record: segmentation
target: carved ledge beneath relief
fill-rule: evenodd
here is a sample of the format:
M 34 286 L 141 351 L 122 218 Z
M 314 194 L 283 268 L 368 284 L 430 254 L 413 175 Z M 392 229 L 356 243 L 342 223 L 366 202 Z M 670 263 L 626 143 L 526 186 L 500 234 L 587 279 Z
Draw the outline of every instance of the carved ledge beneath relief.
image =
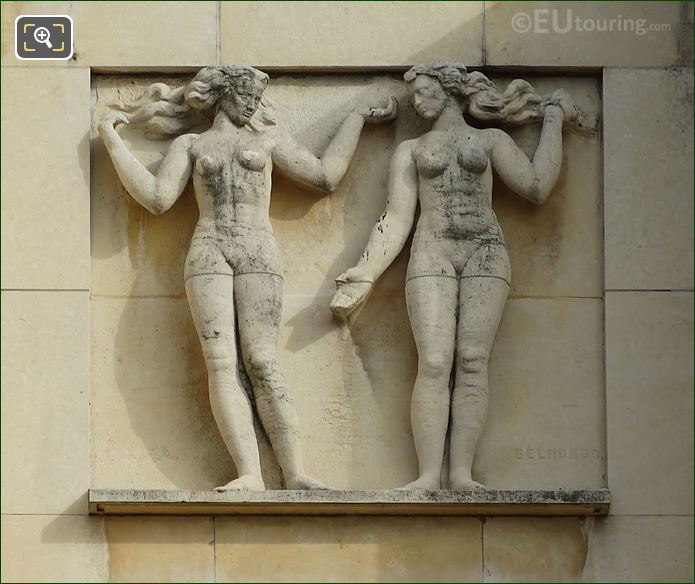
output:
M 120 490 L 92 489 L 89 493 L 89 510 L 92 515 L 322 515 L 326 516 L 349 515 L 422 515 L 477 516 L 600 516 L 609 514 L 610 494 L 607 489 L 585 490 L 480 490 L 463 491 L 441 490 L 314 490 L 228 491 L 143 490 L 131 489 Z

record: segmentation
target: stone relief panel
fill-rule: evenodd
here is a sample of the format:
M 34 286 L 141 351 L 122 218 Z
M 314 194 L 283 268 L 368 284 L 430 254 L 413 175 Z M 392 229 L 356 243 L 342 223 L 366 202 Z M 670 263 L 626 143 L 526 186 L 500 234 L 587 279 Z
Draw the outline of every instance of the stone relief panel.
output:
M 385 205 L 391 155 L 400 143 L 422 136 L 430 127 L 412 111 L 401 76 L 284 76 L 273 79 L 267 90 L 279 125 L 314 154 L 321 154 L 352 109 L 385 104 L 389 94 L 397 97 L 400 115 L 390 124 L 366 126 L 344 178 L 334 193 L 324 197 L 274 172 L 269 218 L 277 241 L 284 279 L 284 310 L 279 329 L 279 364 L 294 394 L 307 473 L 335 488 L 395 488 L 418 475 L 410 421 L 410 398 L 417 367 L 417 355 L 405 305 L 404 290 L 409 243 L 376 284 L 369 300 L 349 326 L 334 319 L 328 307 L 336 287 L 332 280 L 356 262 Z M 559 181 L 545 206 L 536 208 L 508 192 L 498 179 L 494 181 L 493 206 L 505 235 L 514 276 L 513 285 L 490 361 L 491 406 L 474 467 L 474 476 L 491 488 L 595 487 L 604 485 L 604 452 L 602 364 L 601 241 L 598 137 L 566 133 Z M 152 216 L 126 193 L 100 140 L 95 139 L 92 199 L 92 271 L 93 309 L 92 378 L 93 486 L 209 489 L 235 478 L 235 470 L 214 421 L 209 404 L 206 369 L 183 288 L 185 259 L 198 215 L 191 184 L 167 214 Z M 100 121 L 114 105 L 135 102 L 153 82 L 181 88 L 190 78 L 98 77 L 94 120 Z M 592 78 L 528 79 L 542 95 L 563 86 L 586 113 L 600 110 L 598 83 Z M 120 130 L 124 143 L 147 168 L 156 171 L 172 140 L 155 140 L 134 124 Z M 264 480 L 268 489 L 281 487 L 281 474 L 267 439 L 257 424 Z M 512 136 L 525 153 L 533 154 L 539 138 L 538 125 L 511 129 Z M 503 88 L 509 80 L 494 80 Z

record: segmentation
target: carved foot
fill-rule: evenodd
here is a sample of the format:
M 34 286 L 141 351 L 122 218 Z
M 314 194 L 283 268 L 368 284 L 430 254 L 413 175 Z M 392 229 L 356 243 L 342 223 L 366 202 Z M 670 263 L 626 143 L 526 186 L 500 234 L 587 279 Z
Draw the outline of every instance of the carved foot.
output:
M 484 490 L 488 488 L 482 484 L 475 481 L 470 478 L 457 479 L 452 477 L 449 481 L 449 488 L 452 490 L 462 491 L 471 490 Z
M 326 490 L 331 488 L 320 481 L 309 476 L 310 475 L 303 474 L 286 480 L 286 488 L 289 490 L 308 490 L 317 489 Z
M 397 490 L 423 489 L 429 490 L 436 490 L 441 488 L 441 481 L 439 476 L 434 476 L 422 475 L 415 480 L 401 487 L 397 488 Z
M 265 486 L 261 476 L 254 475 L 248 474 L 250 475 L 243 475 L 222 486 L 217 487 L 213 490 L 220 492 L 242 490 L 265 491 Z

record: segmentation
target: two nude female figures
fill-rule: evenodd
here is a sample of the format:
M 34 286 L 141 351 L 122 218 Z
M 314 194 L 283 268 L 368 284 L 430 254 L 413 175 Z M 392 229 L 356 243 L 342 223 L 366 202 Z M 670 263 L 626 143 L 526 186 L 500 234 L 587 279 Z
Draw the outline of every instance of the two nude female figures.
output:
M 278 365 L 276 348 L 282 301 L 282 279 L 279 255 L 269 219 L 272 166 L 302 184 L 327 193 L 333 192 L 347 170 L 365 122 L 386 122 L 397 115 L 393 97 L 384 109 L 355 110 L 345 119 L 320 159 L 276 126 L 263 94 L 269 77 L 251 66 L 227 65 L 202 69 L 188 85 L 173 91 L 163 84 L 154 84 L 129 114 L 113 112 L 100 123 L 99 131 L 121 181 L 133 198 L 154 214 L 161 214 L 173 205 L 192 176 L 200 214 L 185 265 L 185 287 L 208 370 L 210 398 L 213 414 L 240 476 L 218 490 L 264 490 L 251 404 L 239 376 L 239 355 L 252 385 L 258 414 L 277 456 L 287 489 L 325 488 L 304 471 L 294 402 Z M 401 250 L 410 231 L 419 198 L 422 212 L 414 240 L 406 288 L 408 307 L 419 352 L 419 369 L 412 402 L 413 428 L 421 476 L 407 487 L 438 488 L 449 415 L 449 375 L 456 356 L 456 380 L 452 400 L 451 488 L 474 488 L 469 471 L 487 402 L 487 360 L 509 287 L 509 265 L 500 230 L 490 206 L 491 163 L 509 186 L 533 202 L 542 204 L 556 180 L 560 169 L 562 121 L 572 119 L 574 110 L 563 94 L 542 104 L 527 84 L 512 97 L 499 94 L 496 112 L 488 108 L 496 89 L 482 74 L 468 74 L 462 65 L 435 65 L 414 68 L 405 75 L 416 112 L 434 124 L 431 133 L 399 145 L 392 162 L 388 209 L 375 228 L 360 263 L 338 279 L 339 287 L 331 307 L 337 315 L 346 316 L 366 299 L 373 283 Z M 507 135 L 498 130 L 475 130 L 464 122 L 461 106 L 474 113 L 479 110 L 465 103 L 467 90 L 482 103 L 481 118 L 507 120 L 511 111 L 520 120 L 544 117 L 539 147 L 531 163 Z M 179 134 L 154 176 L 127 149 L 114 126 L 140 122 L 165 134 Z M 201 133 L 185 133 L 211 113 L 212 125 Z

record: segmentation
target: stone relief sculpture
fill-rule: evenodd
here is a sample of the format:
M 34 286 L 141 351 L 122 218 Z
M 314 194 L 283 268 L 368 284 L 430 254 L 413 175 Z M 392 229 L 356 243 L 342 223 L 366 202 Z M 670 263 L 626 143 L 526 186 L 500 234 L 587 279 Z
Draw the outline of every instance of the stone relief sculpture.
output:
M 291 394 L 277 363 L 276 348 L 282 301 L 282 274 L 278 252 L 269 217 L 272 165 L 302 184 L 327 193 L 334 191 L 353 157 L 364 122 L 384 122 L 396 117 L 396 102 L 392 97 L 386 108 L 355 109 L 344 121 L 320 159 L 276 125 L 264 93 L 269 76 L 249 66 L 227 65 L 203 68 L 187 86 L 174 90 L 159 82 L 151 86 L 141 100 L 126 111 L 113 112 L 100 122 L 99 130 L 118 175 L 130 195 L 153 214 L 160 214 L 172 207 L 192 176 L 200 214 L 185 265 L 185 287 L 209 373 L 209 390 L 213 414 L 240 476 L 216 490 L 264 489 L 251 404 L 239 377 L 237 358 L 239 352 L 253 388 L 258 414 L 278 459 L 287 489 L 326 488 L 317 480 L 307 475 L 303 465 L 296 414 Z M 118 124 L 142 123 L 152 132 L 177 136 L 154 176 L 128 150 L 115 128 Z M 201 133 L 187 132 L 201 124 L 209 127 Z
M 450 426 L 449 488 L 461 490 L 483 487 L 470 476 L 478 438 L 486 417 L 488 401 L 488 359 L 510 288 L 511 269 L 503 236 L 491 204 L 493 169 L 512 190 L 536 205 L 544 203 L 556 182 L 561 168 L 563 124 L 583 132 L 588 125 L 563 89 L 543 99 L 523 80 L 514 80 L 503 93 L 481 72 L 468 73 L 461 63 L 436 63 L 412 67 L 404 76 L 415 112 L 433 124 L 430 132 L 399 145 L 392 158 L 386 210 L 375 225 L 359 263 L 337 278 L 338 289 L 330 306 L 336 314 L 346 319 L 368 296 L 374 283 L 401 251 L 412 229 L 418 202 L 421 210 L 413 240 L 406 281 L 406 302 L 418 352 L 418 371 L 411 402 L 411 423 L 419 465 L 419 477 L 403 488 L 439 489 L 446 435 Z M 540 140 L 532 161 L 519 149 L 510 136 L 498 128 L 476 129 L 467 123 L 464 113 L 482 122 L 515 123 L 542 122 Z

